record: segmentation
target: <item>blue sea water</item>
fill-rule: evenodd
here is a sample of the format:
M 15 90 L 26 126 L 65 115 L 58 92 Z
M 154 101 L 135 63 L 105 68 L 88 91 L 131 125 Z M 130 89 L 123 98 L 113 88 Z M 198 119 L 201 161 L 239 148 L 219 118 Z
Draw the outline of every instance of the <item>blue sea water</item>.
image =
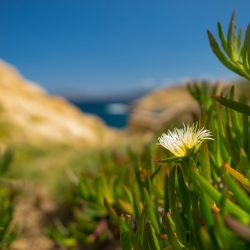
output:
M 95 102 L 91 101 L 90 102 L 86 101 L 71 101 L 74 105 L 78 107 L 81 111 L 99 116 L 108 126 L 116 128 L 124 128 L 127 124 L 128 114 L 129 116 L 128 109 L 128 103 L 122 102 L 117 103 L 105 101 L 99 101 Z

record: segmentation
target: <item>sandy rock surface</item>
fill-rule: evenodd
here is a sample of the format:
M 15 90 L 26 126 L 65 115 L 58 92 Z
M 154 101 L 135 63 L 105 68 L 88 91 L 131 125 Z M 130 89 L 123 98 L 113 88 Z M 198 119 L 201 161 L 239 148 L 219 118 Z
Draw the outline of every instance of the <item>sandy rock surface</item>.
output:
M 12 126 L 13 133 L 9 133 L 10 139 L 17 141 L 27 140 L 33 142 L 41 140 L 64 143 L 73 142 L 81 142 L 90 144 L 98 144 L 110 140 L 114 134 L 112 130 L 108 128 L 104 124 L 99 118 L 89 115 L 83 113 L 77 108 L 61 97 L 51 96 L 43 89 L 37 85 L 23 78 L 16 69 L 4 62 L 0 61 L 0 120 L 7 126 Z

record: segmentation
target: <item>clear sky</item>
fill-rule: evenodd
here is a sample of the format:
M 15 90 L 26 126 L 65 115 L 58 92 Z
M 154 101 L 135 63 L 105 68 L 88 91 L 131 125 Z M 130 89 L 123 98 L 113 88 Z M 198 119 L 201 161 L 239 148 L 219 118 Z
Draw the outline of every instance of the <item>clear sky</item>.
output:
M 233 9 L 237 10 L 237 25 L 245 28 L 250 20 L 250 0 L 131 0 L 0 0 L 0 58 L 16 66 L 26 78 L 38 83 L 50 91 L 56 93 L 106 94 L 125 91 L 143 87 L 159 86 L 176 82 L 188 78 L 234 78 L 235 75 L 223 67 L 217 60 L 210 50 L 206 33 L 207 28 L 216 33 L 216 23 L 220 20 L 226 29 Z

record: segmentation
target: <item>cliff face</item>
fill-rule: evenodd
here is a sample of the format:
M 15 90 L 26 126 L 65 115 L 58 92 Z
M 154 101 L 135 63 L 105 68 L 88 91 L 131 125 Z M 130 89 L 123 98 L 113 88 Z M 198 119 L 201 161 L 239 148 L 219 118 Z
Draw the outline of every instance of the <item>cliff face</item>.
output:
M 107 128 L 101 120 L 94 116 L 84 114 L 79 110 L 61 97 L 51 96 L 39 86 L 23 78 L 15 68 L 0 60 L 0 138 L 12 142 L 29 142 L 33 143 L 41 141 L 47 141 L 65 143 L 81 142 L 91 144 L 99 144 L 104 143 L 109 140 L 114 136 L 114 132 Z

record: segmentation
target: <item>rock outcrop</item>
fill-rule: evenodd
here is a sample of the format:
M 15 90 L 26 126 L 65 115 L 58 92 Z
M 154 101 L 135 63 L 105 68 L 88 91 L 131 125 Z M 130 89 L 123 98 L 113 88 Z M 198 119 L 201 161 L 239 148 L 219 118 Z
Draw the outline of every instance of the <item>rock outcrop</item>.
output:
M 4 62 L 0 60 L 0 138 L 5 139 L 10 142 L 27 142 L 34 143 L 42 141 L 66 143 L 82 142 L 89 145 L 94 144 L 101 144 L 108 140 L 112 140 L 114 133 L 111 129 L 107 128 L 101 120 L 94 116 L 83 114 L 81 111 L 61 97 L 51 96 L 43 89 L 37 85 L 23 78 L 16 69 Z
M 160 131 L 164 129 L 183 122 L 192 122 L 194 118 L 199 116 L 200 109 L 198 104 L 188 92 L 185 85 L 180 85 L 182 86 L 170 87 L 161 89 L 153 92 L 134 103 L 134 104 L 131 110 L 131 115 L 129 121 L 129 129 L 135 132 Z
M 201 109 L 199 104 L 189 92 L 187 86 L 198 87 L 204 96 L 212 101 L 211 95 L 220 95 L 222 92 L 227 96 L 233 83 L 222 81 L 213 82 L 209 81 L 201 81 L 199 82 L 188 82 L 184 84 L 160 89 L 149 94 L 135 102 L 131 109 L 131 113 L 128 127 L 130 131 L 143 133 L 146 132 L 152 132 L 161 131 L 183 123 L 190 123 L 199 118 Z M 235 84 L 235 97 L 236 99 L 244 93 L 244 94 L 249 92 L 249 83 L 247 86 L 243 84 Z
M 200 106 L 196 100 L 192 97 L 188 90 L 187 85 L 197 84 L 200 85 L 206 85 L 209 92 L 211 87 L 211 91 L 216 83 L 216 93 L 221 92 L 229 84 L 224 82 L 220 82 L 212 83 L 208 81 L 202 81 L 200 82 L 189 82 L 185 84 L 170 87 L 166 87 L 155 91 L 135 102 L 131 109 L 131 113 L 129 121 L 129 127 L 130 131 L 142 133 L 152 132 L 154 133 L 158 131 L 159 132 L 177 125 L 184 123 L 189 123 L 197 120 L 200 114 Z M 208 91 L 208 98 L 210 98 Z

